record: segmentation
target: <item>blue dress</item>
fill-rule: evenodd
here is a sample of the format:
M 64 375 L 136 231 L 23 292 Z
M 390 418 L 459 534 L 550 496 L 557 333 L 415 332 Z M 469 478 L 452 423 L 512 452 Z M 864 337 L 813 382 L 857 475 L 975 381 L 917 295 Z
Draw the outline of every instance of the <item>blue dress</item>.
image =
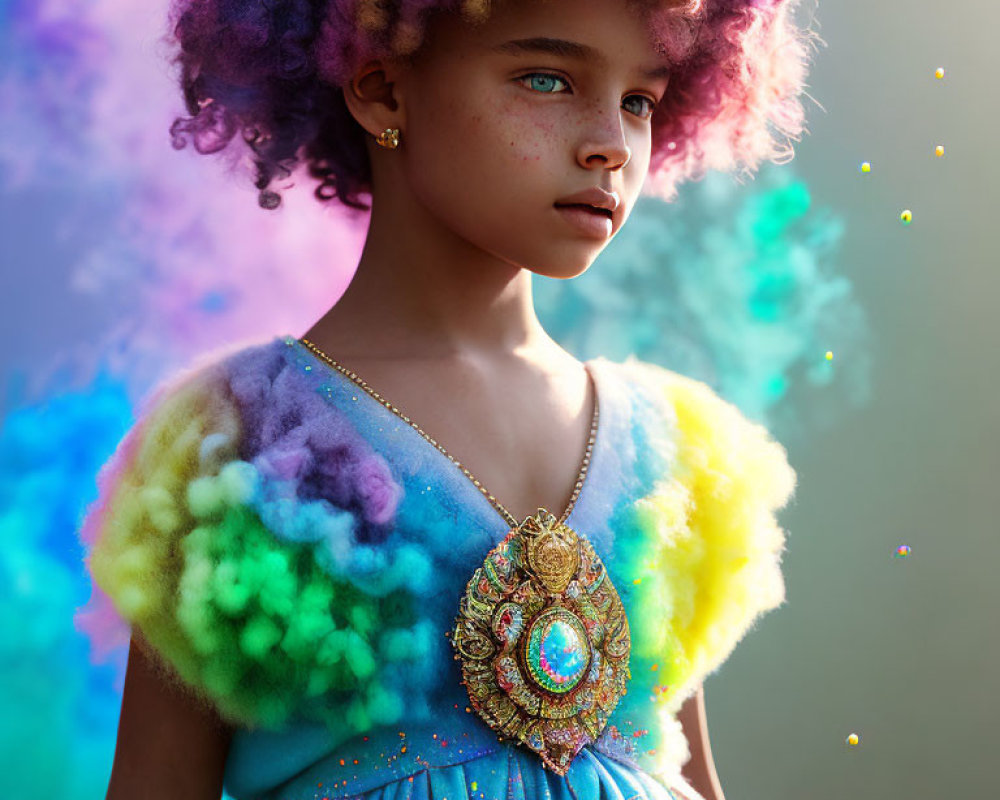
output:
M 679 773 L 688 751 L 675 716 L 681 704 L 724 659 L 760 615 L 784 601 L 780 561 L 784 538 L 774 515 L 790 498 L 795 479 L 781 446 L 703 384 L 641 361 L 588 360 L 601 414 L 586 478 L 566 524 L 590 541 L 620 597 L 631 628 L 630 683 L 598 737 L 578 751 L 563 776 L 548 768 L 531 748 L 499 736 L 473 708 L 448 636 L 470 577 L 510 526 L 468 477 L 418 431 L 293 337 L 283 336 L 209 359 L 160 387 L 102 474 L 102 494 L 85 521 L 94 584 L 127 626 L 137 627 L 182 680 L 203 694 L 236 727 L 225 771 L 225 791 L 236 800 L 264 799 L 593 800 L 701 800 Z

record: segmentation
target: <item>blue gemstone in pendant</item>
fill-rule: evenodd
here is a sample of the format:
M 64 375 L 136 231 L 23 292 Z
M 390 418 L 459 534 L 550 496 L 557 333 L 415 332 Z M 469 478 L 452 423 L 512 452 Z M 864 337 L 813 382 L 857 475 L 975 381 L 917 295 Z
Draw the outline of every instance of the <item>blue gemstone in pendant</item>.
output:
M 579 618 L 565 608 L 555 607 L 543 612 L 534 619 L 528 632 L 525 659 L 530 678 L 540 687 L 554 693 L 566 693 L 576 687 L 585 675 L 590 662 L 591 650 L 586 630 Z

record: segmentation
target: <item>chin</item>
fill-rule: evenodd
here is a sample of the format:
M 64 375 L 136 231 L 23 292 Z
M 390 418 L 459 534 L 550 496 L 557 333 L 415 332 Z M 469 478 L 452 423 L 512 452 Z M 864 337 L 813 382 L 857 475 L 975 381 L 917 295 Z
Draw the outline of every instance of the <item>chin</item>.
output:
M 547 264 L 536 264 L 525 268 L 536 275 L 556 279 L 571 279 L 583 274 L 591 267 L 598 254 L 598 252 L 585 259 L 566 259 Z

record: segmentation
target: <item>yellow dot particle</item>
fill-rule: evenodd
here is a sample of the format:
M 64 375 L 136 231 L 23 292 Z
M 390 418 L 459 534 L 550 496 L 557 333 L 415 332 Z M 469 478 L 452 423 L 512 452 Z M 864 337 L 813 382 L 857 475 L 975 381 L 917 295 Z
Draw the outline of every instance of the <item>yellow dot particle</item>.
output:
M 637 578 L 633 580 L 633 584 L 635 585 L 639 585 L 640 584 L 642 579 L 641 578 Z
M 478 784 L 477 781 L 472 781 L 471 784 L 471 789 L 476 792 Z
M 852 746 L 856 746 L 859 742 L 859 736 L 855 733 L 851 733 L 847 738 L 847 744 Z
M 913 216 L 911 211 L 908 209 L 901 212 L 900 218 L 904 225 L 909 225 L 912 221 Z
M 871 173 L 871 166 L 870 162 L 866 161 L 861 163 L 860 169 L 862 173 Z
M 935 148 L 935 156 L 939 157 L 943 156 L 945 151 L 943 145 L 937 145 Z
M 826 360 L 831 361 L 833 360 L 833 352 L 831 351 L 826 351 L 825 356 Z
M 935 72 L 935 78 L 941 79 L 945 76 L 945 71 L 943 67 L 938 67 Z

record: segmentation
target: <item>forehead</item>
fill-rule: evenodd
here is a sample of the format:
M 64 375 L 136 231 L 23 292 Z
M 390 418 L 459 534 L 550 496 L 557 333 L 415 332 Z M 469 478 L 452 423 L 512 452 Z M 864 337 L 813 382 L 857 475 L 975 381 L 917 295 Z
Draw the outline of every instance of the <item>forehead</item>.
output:
M 624 66 L 629 68 L 654 69 L 665 61 L 658 53 L 648 17 L 648 4 L 634 0 L 499 0 L 485 20 L 473 22 L 454 14 L 443 15 L 428 26 L 428 50 L 442 51 L 461 57 L 542 53 L 590 61 L 605 67 Z

